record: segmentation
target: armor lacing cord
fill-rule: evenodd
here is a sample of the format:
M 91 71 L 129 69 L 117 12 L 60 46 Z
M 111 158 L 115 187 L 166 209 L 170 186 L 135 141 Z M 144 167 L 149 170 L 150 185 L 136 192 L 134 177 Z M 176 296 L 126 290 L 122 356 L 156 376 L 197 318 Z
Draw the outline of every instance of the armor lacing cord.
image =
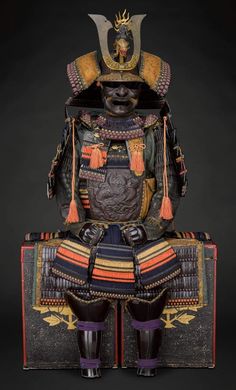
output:
M 163 118 L 164 123 L 163 130 L 164 131 L 163 136 L 163 162 L 164 166 L 163 171 L 163 197 L 160 212 L 160 216 L 162 219 L 169 220 L 173 219 L 172 206 L 172 204 L 168 194 L 168 182 L 167 167 L 167 163 L 166 152 L 167 154 L 166 145 L 166 126 L 167 118 L 165 115 Z
M 71 192 L 72 192 L 70 205 L 68 214 L 66 219 L 66 223 L 74 223 L 79 222 L 79 218 L 76 201 L 75 200 L 75 167 L 76 165 L 75 161 L 76 157 L 75 152 L 75 118 L 72 118 L 72 149 L 73 153 L 72 158 L 72 173 L 71 188 Z
M 135 253 L 134 248 L 132 248 L 133 254 L 133 261 L 134 269 L 135 285 L 135 289 L 140 292 L 141 291 L 143 286 L 142 287 L 141 278 L 141 273 L 140 266 Z
M 77 328 L 78 330 L 89 331 L 100 331 L 105 330 L 105 326 L 104 321 L 100 322 L 88 321 L 78 321 L 77 324 Z
M 80 357 L 80 367 L 85 369 L 94 368 L 99 368 L 101 364 L 101 362 L 100 358 L 97 358 L 93 359 Z
M 137 330 L 149 330 L 158 329 L 162 328 L 162 322 L 160 319 L 156 319 L 145 321 L 140 321 L 133 319 L 131 323 L 132 327 Z

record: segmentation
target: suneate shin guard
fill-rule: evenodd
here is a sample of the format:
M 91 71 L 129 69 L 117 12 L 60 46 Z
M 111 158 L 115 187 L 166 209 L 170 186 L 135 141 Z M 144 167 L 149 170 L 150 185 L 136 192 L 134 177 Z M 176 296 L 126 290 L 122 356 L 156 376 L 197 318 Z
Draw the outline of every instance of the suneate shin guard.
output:
M 102 332 L 105 328 L 104 322 L 108 314 L 110 303 L 110 301 L 104 298 L 86 300 L 82 299 L 74 293 L 70 291 L 66 291 L 66 299 L 72 311 L 78 319 L 77 326 L 77 337 L 80 354 L 80 364 L 82 377 L 91 378 L 96 378 L 101 376 L 100 367 L 101 363 L 100 356 L 100 351 L 102 335 Z
M 163 289 L 157 297 L 150 301 L 143 299 L 135 298 L 127 301 L 127 308 L 132 318 L 132 325 L 135 330 L 136 328 L 137 338 L 138 357 L 137 368 L 137 375 L 142 376 L 156 376 L 158 364 L 159 363 L 158 354 L 162 338 L 162 322 L 159 317 L 160 317 L 164 309 L 167 297 L 168 289 Z

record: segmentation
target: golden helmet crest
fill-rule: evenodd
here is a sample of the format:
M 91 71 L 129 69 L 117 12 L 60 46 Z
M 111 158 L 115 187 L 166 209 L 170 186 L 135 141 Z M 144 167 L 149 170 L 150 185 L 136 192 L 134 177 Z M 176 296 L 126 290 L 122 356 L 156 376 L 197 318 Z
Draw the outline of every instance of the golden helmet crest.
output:
M 141 50 L 141 23 L 147 14 L 134 15 L 130 17 L 129 13 L 125 9 L 123 12 L 119 11 L 115 16 L 114 25 L 104 15 L 90 14 L 89 15 L 96 25 L 99 39 L 101 54 L 101 61 L 96 50 L 79 57 L 67 66 L 67 72 L 73 91 L 73 95 L 76 96 L 89 87 L 96 81 L 111 81 L 124 82 L 137 81 L 145 83 L 161 97 L 166 95 L 170 81 L 170 69 L 169 64 L 156 55 Z M 112 50 L 109 49 L 108 38 L 108 32 L 113 28 L 116 35 L 113 43 Z

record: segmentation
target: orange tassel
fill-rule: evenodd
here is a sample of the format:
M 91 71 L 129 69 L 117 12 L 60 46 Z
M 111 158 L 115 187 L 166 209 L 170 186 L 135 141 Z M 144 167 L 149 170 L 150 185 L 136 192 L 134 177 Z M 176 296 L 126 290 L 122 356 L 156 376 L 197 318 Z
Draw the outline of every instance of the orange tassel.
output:
M 75 200 L 71 200 L 70 205 L 69 211 L 66 219 L 66 223 L 77 223 L 79 221 L 79 217 L 77 207 L 76 202 Z
M 160 217 L 163 219 L 168 220 L 173 219 L 172 204 L 170 199 L 168 195 L 168 180 L 167 171 L 166 150 L 166 125 L 167 117 L 165 116 L 163 117 L 164 125 L 164 129 L 163 140 L 164 144 L 163 151 L 163 161 L 164 165 L 163 174 L 163 197 L 161 206 L 160 211 Z
M 92 150 L 91 154 L 89 167 L 93 169 L 95 169 L 99 168 L 103 166 L 103 160 L 102 153 L 100 149 L 100 147 L 104 145 L 105 144 L 96 144 L 92 146 Z
M 135 149 L 131 155 L 130 169 L 133 171 L 137 170 L 136 169 L 137 157 L 137 152 Z
M 145 147 L 145 145 L 143 144 L 134 144 L 131 149 L 131 156 L 130 169 L 136 173 L 137 175 L 141 175 L 144 171 L 145 169 L 143 157 L 143 150 Z
M 69 224 L 70 223 L 75 223 L 79 222 L 79 216 L 75 199 L 75 164 L 76 166 L 75 157 L 76 159 L 75 152 L 75 128 L 74 124 L 75 122 L 75 118 L 72 118 L 72 154 L 73 152 L 72 159 L 72 171 L 71 190 L 72 194 L 71 199 L 69 210 L 67 217 L 65 222 Z
M 166 220 L 169 220 L 173 218 L 172 208 L 172 204 L 170 199 L 169 197 L 163 196 L 160 212 L 160 217 Z

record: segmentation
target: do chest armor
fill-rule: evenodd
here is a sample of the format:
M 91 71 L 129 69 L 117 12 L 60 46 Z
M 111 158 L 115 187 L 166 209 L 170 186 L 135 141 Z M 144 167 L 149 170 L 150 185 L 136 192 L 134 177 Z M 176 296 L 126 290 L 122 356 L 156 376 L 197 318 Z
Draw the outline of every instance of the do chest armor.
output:
M 123 130 L 114 130 L 115 125 L 111 129 L 113 135 L 109 134 L 109 129 L 103 127 L 100 134 L 99 127 L 92 131 L 86 130 L 83 138 L 83 142 L 81 150 L 81 162 L 79 172 L 80 183 L 82 183 L 81 195 L 82 204 L 86 204 L 88 210 L 87 215 L 90 219 L 118 222 L 125 222 L 139 221 L 146 216 L 144 211 L 148 209 L 147 200 L 149 203 L 151 199 L 151 195 L 155 190 L 155 178 L 152 172 L 145 167 L 145 161 L 147 161 L 151 151 L 146 152 L 146 147 L 144 131 L 141 127 L 134 127 L 133 132 L 129 129 L 129 135 L 130 139 L 121 139 L 126 138 L 125 129 L 125 125 L 123 122 Z M 96 149 L 96 163 L 90 164 Z M 99 138 L 105 134 L 110 138 Z M 143 137 L 136 138 L 137 133 Z M 84 203 L 85 195 L 87 196 L 86 203 Z M 100 162 L 97 156 L 100 152 Z

